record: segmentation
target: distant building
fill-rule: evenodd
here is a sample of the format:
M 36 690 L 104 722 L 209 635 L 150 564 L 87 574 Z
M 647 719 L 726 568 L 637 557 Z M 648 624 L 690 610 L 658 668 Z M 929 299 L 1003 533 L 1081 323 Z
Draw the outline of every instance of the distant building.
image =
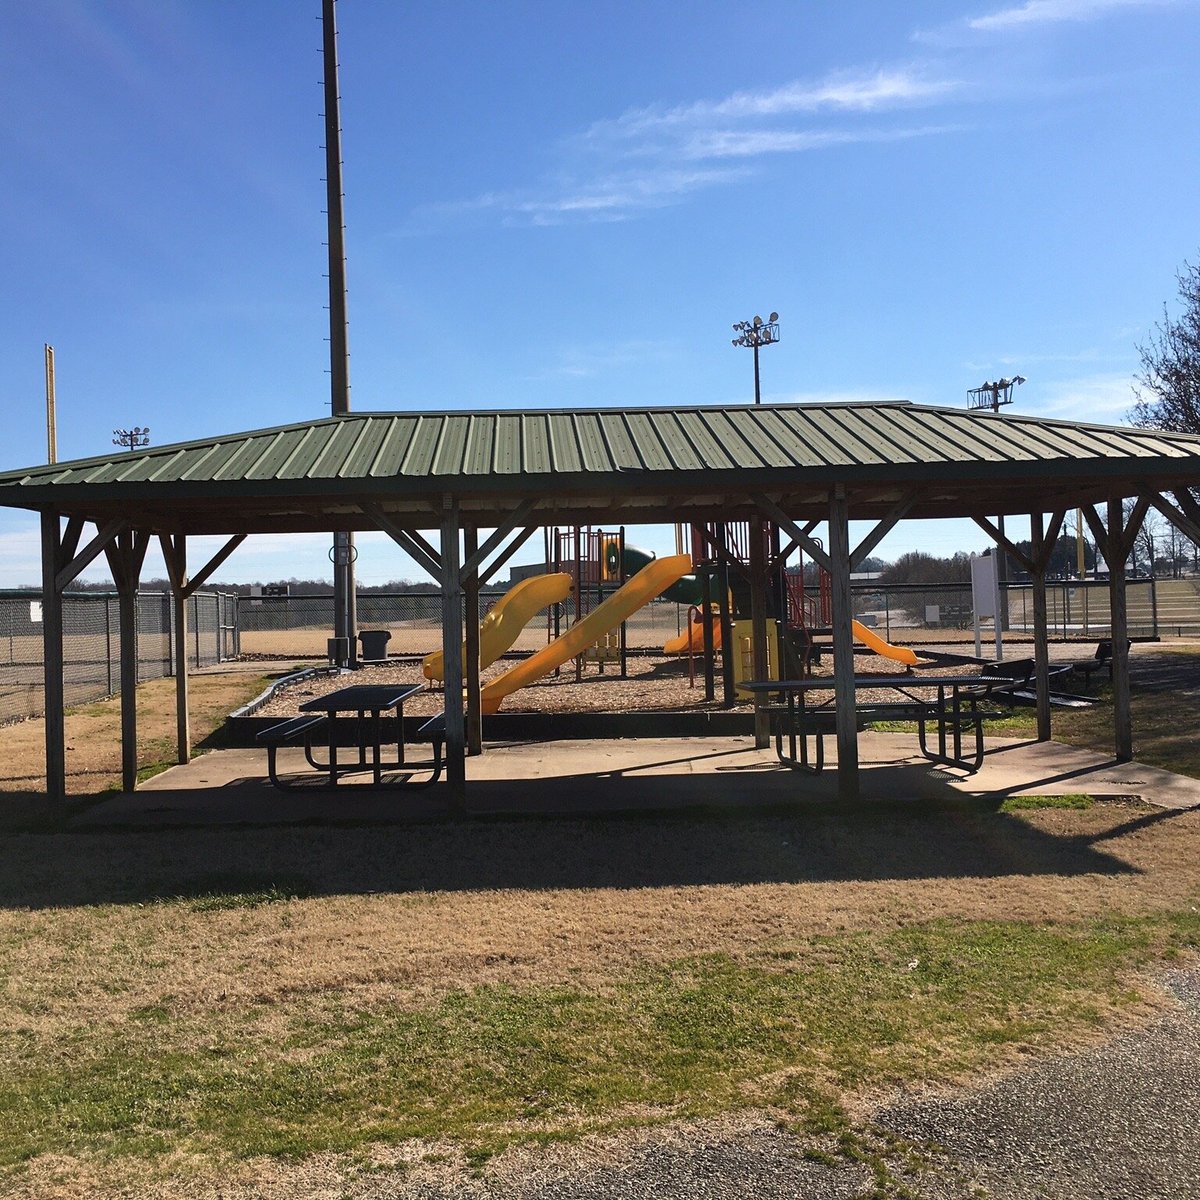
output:
M 545 563 L 535 563 L 517 566 L 510 566 L 508 585 L 510 587 L 526 579 L 546 573 L 550 570 Z

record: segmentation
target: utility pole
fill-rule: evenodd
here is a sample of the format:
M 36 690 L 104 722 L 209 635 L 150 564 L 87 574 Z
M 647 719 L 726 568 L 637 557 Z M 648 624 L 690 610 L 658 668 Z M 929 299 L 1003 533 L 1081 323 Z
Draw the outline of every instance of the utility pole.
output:
M 331 414 L 336 417 L 350 412 L 344 211 L 335 0 L 322 0 L 328 250 L 330 339 Z M 335 637 L 341 639 L 349 662 L 356 660 L 356 595 L 354 561 L 357 555 L 352 531 L 337 531 L 330 554 L 334 567 Z
M 44 343 L 45 381 L 48 463 L 53 464 L 57 462 L 57 431 L 54 350 L 51 345 Z

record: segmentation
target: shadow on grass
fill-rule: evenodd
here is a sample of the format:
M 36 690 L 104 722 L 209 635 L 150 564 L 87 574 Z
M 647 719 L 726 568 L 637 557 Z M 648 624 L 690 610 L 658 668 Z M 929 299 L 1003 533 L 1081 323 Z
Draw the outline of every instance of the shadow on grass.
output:
M 6 838 L 0 856 L 0 906 L 29 907 L 145 902 L 203 896 L 249 897 L 529 889 L 638 888 L 1004 877 L 1015 875 L 1117 875 L 1134 871 L 1116 854 L 1097 848 L 1102 839 L 1111 847 L 1122 831 L 1110 827 L 1089 837 L 1053 835 L 989 802 L 960 798 L 952 801 L 874 802 L 847 809 L 824 805 L 608 814 L 588 817 L 548 815 L 443 818 L 409 825 L 300 824 L 25 833 Z M 1131 828 L 1178 817 L 1177 813 L 1137 815 Z

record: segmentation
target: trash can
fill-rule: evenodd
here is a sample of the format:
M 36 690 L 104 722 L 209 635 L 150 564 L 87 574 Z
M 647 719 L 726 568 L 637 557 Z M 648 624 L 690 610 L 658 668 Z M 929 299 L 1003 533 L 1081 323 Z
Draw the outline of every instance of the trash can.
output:
M 350 643 L 348 637 L 329 637 L 327 641 L 327 653 L 330 664 L 334 666 L 343 667 L 347 665 L 350 658 Z
M 362 630 L 358 635 L 361 646 L 361 659 L 365 661 L 380 661 L 387 658 L 387 645 L 391 637 L 390 630 Z

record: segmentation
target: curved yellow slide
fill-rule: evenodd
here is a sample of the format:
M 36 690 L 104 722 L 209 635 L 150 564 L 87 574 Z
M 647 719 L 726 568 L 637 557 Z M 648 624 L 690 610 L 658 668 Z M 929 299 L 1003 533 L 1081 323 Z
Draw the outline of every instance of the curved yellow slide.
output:
M 572 578 L 568 573 L 554 573 L 531 577 L 516 584 L 487 613 L 480 625 L 480 669 L 488 666 L 510 648 L 533 616 L 548 605 L 565 600 L 571 594 Z M 444 675 L 443 652 L 437 651 L 423 659 L 422 673 L 426 679 L 442 679 Z
M 556 640 L 486 685 L 481 691 L 481 706 L 484 715 L 497 712 L 505 697 L 580 654 L 601 637 L 660 594 L 692 569 L 691 556 L 683 554 L 653 560 L 616 592 Z
M 879 655 L 910 666 L 918 664 L 918 656 L 909 648 L 894 645 L 886 641 L 857 620 L 853 620 L 852 625 L 854 636 L 870 650 Z

